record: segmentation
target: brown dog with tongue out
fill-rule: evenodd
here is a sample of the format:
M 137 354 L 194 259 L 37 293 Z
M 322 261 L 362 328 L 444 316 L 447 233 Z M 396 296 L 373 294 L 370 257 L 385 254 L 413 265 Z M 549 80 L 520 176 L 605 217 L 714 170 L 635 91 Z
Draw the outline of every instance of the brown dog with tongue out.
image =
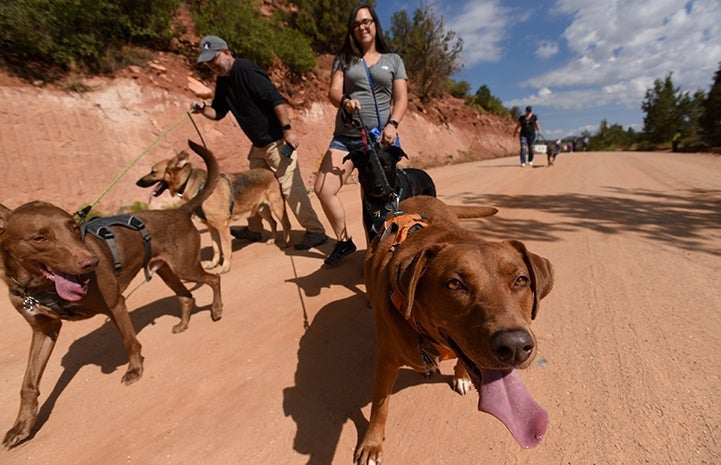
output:
M 536 340 L 529 326 L 538 313 L 539 301 L 549 293 L 553 285 L 553 269 L 548 260 L 530 252 L 519 241 L 487 242 L 479 234 L 461 227 L 458 218 L 472 216 L 457 206 L 450 206 L 433 197 L 419 196 L 400 202 L 401 213 L 386 221 L 385 229 L 368 247 L 364 267 L 365 284 L 374 313 L 378 344 L 378 350 L 369 427 L 356 449 L 354 459 L 358 465 L 380 464 L 390 397 L 400 366 L 407 366 L 427 374 L 437 371 L 440 360 L 457 358 L 452 387 L 461 394 L 467 393 L 472 383 L 480 393 L 478 408 L 500 419 L 523 448 L 535 447 L 545 435 L 548 414 L 532 399 L 515 370 L 529 367 L 536 353 Z
M 212 191 L 220 176 L 218 164 L 212 152 L 189 140 L 190 147 L 203 158 L 208 168 L 206 186 L 194 199 L 177 209 L 139 212 L 133 215 L 142 222 L 147 235 L 143 237 L 139 231 L 124 227 L 114 228 L 114 240 L 118 257 L 117 267 L 109 243 L 89 233 L 83 242 L 80 225 L 67 212 L 49 203 L 37 201 L 28 203 L 12 210 L 0 204 L 0 275 L 7 285 L 11 303 L 32 328 L 32 338 L 28 362 L 21 389 L 21 404 L 15 423 L 3 438 L 2 445 L 10 449 L 31 437 L 38 415 L 39 384 L 64 320 L 81 320 L 100 314 L 107 315 L 118 329 L 128 356 L 128 369 L 121 379 L 125 385 L 140 380 L 143 373 L 143 355 L 122 294 L 141 269 L 154 270 L 181 300 L 181 321 L 172 329 L 175 334 L 187 329 L 193 304 L 193 296 L 182 281 L 189 281 L 209 285 L 214 292 L 210 315 L 214 321 L 222 317 L 220 276 L 204 271 L 200 262 L 200 234 L 191 219 L 192 212 L 199 207 Z

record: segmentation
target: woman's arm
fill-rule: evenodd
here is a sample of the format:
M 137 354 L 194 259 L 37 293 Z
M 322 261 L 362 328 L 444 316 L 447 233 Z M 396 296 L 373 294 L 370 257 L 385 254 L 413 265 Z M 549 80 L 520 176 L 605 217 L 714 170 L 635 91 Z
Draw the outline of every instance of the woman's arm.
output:
M 343 94 L 344 78 L 344 74 L 342 70 L 338 69 L 332 73 L 330 85 L 329 84 L 328 98 L 333 105 L 337 107 L 341 107 L 350 114 L 354 114 L 357 109 L 360 109 L 360 102 L 355 99 L 351 99 Z
M 383 129 L 381 137 L 381 142 L 389 146 L 394 143 L 398 134 L 398 127 L 406 113 L 408 105 L 408 96 L 407 81 L 404 79 L 396 79 L 393 81 L 392 100 L 392 106 L 390 116 Z
M 408 107 L 408 87 L 406 79 L 396 79 L 393 81 L 392 98 L 392 106 L 389 120 L 393 120 L 399 123 L 401 122 L 405 115 Z

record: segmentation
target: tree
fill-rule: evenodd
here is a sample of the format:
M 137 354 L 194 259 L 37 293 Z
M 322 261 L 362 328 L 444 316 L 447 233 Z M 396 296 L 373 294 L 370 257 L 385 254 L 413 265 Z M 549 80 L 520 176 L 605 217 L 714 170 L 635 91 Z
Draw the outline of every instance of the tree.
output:
M 616 150 L 622 147 L 630 147 L 635 143 L 636 135 L 631 127 L 626 131 L 618 124 L 609 125 L 606 119 L 602 119 L 597 132 L 594 136 L 590 136 L 590 142 L 594 150 Z M 588 131 L 584 131 L 583 136 L 588 135 Z
M 670 141 L 673 135 L 682 123 L 678 110 L 679 98 L 680 89 L 674 87 L 672 80 L 672 73 L 669 73 L 663 82 L 658 79 L 655 80 L 653 89 L 647 89 L 644 101 L 641 108 L 647 114 L 644 118 L 644 127 L 643 131 L 647 140 L 652 143 L 661 143 Z
M 684 135 L 684 139 L 694 141 L 699 131 L 699 124 L 705 95 L 703 91 L 697 90 L 692 97 L 688 92 L 683 92 L 678 88 L 674 87 L 672 79 L 672 73 L 669 73 L 663 81 L 655 80 L 653 89 L 648 89 L 641 109 L 647 114 L 644 118 L 644 134 L 646 141 L 655 144 L 665 143 L 669 142 L 675 133 L 679 131 Z
M 342 45 L 347 31 L 347 22 L 349 13 L 358 2 L 358 0 L 294 0 L 290 3 L 295 5 L 296 11 L 288 17 L 290 24 L 311 39 L 314 50 L 324 53 L 337 53 Z M 375 7 L 375 0 L 366 2 L 370 7 Z
M 699 123 L 704 141 L 712 146 L 721 146 L 721 61 L 718 70 L 716 71 L 714 81 L 702 106 L 702 115 Z
M 423 100 L 439 95 L 450 76 L 461 69 L 460 56 L 463 46 L 463 40 L 453 31 L 446 31 L 443 17 L 435 14 L 433 4 L 421 1 L 421 6 L 414 11 L 412 22 L 405 11 L 394 13 L 391 19 L 391 36 L 389 44 L 402 57 L 411 82 L 416 94 Z
M 479 106 L 485 111 L 494 114 L 504 116 L 509 114 L 508 110 L 503 106 L 502 101 L 493 95 L 489 87 L 484 84 L 476 91 L 475 95 L 471 100 L 471 104 Z

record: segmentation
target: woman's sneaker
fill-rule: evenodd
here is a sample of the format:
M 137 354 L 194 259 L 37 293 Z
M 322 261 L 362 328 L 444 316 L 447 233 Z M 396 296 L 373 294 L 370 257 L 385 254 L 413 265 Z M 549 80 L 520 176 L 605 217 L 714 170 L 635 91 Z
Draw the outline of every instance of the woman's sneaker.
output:
M 356 251 L 356 247 L 351 238 L 346 241 L 338 241 L 335 246 L 331 254 L 325 259 L 324 263 L 327 265 L 334 265 L 347 256 Z

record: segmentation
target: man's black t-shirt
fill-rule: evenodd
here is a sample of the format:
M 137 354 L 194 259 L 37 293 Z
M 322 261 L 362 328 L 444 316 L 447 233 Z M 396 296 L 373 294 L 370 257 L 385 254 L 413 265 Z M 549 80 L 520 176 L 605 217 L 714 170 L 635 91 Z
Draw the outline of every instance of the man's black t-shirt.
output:
M 229 111 L 233 113 L 241 128 L 255 146 L 262 147 L 283 138 L 283 132 L 274 109 L 277 105 L 286 103 L 264 70 L 251 61 L 243 58 L 235 58 L 229 77 L 219 76 L 216 81 L 216 90 L 212 105 L 216 112 L 218 120 L 222 119 Z

